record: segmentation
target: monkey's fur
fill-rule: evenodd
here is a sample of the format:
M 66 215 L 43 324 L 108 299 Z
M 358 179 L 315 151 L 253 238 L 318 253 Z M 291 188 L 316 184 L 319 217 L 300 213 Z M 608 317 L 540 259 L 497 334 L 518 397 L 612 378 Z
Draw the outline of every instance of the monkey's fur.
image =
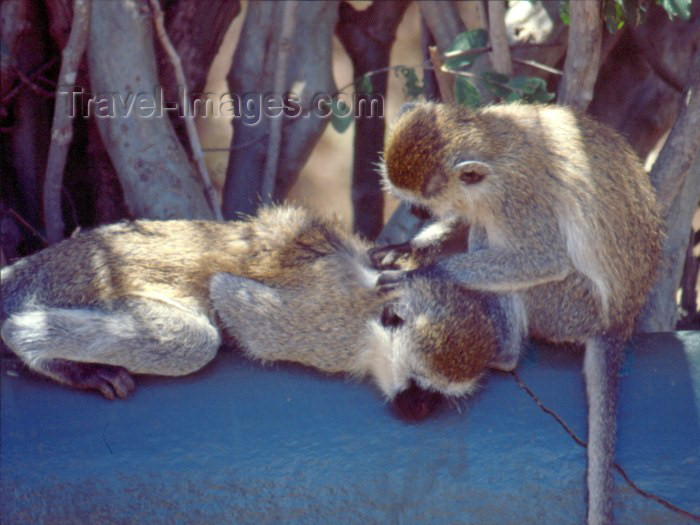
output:
M 531 336 L 555 342 L 578 342 L 586 344 L 584 367 L 589 408 L 588 523 L 606 523 L 612 521 L 612 465 L 615 440 L 617 381 L 624 344 L 631 334 L 635 320 L 654 281 L 661 260 L 662 226 L 654 192 L 638 158 L 618 133 L 588 117 L 561 106 L 521 105 L 495 105 L 475 111 L 460 107 L 426 103 L 404 112 L 388 135 L 384 152 L 383 181 L 389 193 L 426 208 L 442 220 L 410 241 L 408 248 L 426 263 L 460 222 L 471 226 L 468 251 L 439 260 L 436 265 L 468 289 L 509 294 L 521 305 L 519 316 Z M 376 251 L 373 257 L 388 263 L 399 253 L 393 246 Z M 387 272 L 379 281 L 390 282 L 398 277 Z
M 448 285 L 437 278 L 424 277 L 385 295 L 375 287 L 378 272 L 370 266 L 366 244 L 333 221 L 322 219 L 302 208 L 283 206 L 261 210 L 258 216 L 244 222 L 170 221 L 134 221 L 101 227 L 78 235 L 2 269 L 3 340 L 30 368 L 72 387 L 96 389 L 108 398 L 125 397 L 135 388 L 131 374 L 183 375 L 195 371 L 213 359 L 221 341 L 221 327 L 235 337 L 248 355 L 258 359 L 295 361 L 327 371 L 372 376 L 389 400 L 415 382 L 455 396 L 472 390 L 487 365 L 498 366 L 501 350 L 518 343 L 518 333 L 506 333 L 507 323 L 496 327 L 495 319 L 504 317 L 510 301 Z

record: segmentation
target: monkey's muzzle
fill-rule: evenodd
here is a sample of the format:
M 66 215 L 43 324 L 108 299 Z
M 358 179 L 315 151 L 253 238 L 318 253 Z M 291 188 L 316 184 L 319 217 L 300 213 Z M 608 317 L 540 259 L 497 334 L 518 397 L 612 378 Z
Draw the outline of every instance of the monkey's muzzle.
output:
M 436 412 L 439 408 L 443 406 L 446 397 L 438 392 L 421 388 L 414 380 L 411 380 L 409 386 L 395 396 L 391 402 L 391 411 L 398 417 L 408 422 L 412 422 L 416 423 L 425 420 Z

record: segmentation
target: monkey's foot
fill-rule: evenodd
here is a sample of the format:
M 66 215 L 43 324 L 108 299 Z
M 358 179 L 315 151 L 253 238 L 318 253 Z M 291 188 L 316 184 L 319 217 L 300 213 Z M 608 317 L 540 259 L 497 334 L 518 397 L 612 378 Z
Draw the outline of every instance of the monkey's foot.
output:
M 115 395 L 121 398 L 126 398 L 135 388 L 135 383 L 129 372 L 124 367 L 102 364 L 85 363 L 61 359 L 52 359 L 45 362 L 42 367 L 46 374 L 65 384 L 78 389 L 97 390 L 103 394 L 107 399 L 114 399 Z

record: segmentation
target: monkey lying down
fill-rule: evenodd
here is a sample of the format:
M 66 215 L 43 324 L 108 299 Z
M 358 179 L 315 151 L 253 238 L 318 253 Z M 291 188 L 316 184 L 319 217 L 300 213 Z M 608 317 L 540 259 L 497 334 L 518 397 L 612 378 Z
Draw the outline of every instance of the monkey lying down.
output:
M 127 397 L 135 387 L 132 374 L 183 375 L 196 371 L 213 359 L 221 342 L 222 331 L 234 337 L 248 356 L 265 361 L 293 361 L 329 372 L 344 372 L 354 376 L 370 376 L 403 417 L 419 419 L 428 416 L 440 395 L 461 396 L 472 391 L 487 367 L 512 368 L 522 337 L 521 328 L 509 322 L 513 305 L 508 297 L 469 291 L 430 274 L 412 279 L 387 292 L 375 285 L 379 272 L 372 268 L 367 252 L 371 247 L 333 221 L 325 220 L 300 207 L 282 206 L 265 209 L 245 222 L 173 221 L 146 221 L 124 222 L 83 232 L 1 270 L 3 316 L 1 333 L 4 343 L 32 369 L 70 387 L 99 390 L 106 398 Z

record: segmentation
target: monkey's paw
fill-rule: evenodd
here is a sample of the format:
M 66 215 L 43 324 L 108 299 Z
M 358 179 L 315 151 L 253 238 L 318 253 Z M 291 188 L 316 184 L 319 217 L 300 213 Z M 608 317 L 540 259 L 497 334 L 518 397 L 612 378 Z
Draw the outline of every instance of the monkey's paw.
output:
M 389 294 L 397 290 L 407 279 L 411 272 L 403 270 L 386 270 L 381 272 L 377 280 L 376 286 L 381 294 Z
M 130 373 L 124 367 L 102 364 L 85 363 L 60 359 L 53 359 L 45 365 L 46 370 L 60 381 L 74 388 L 90 390 L 98 390 L 106 398 L 112 400 L 117 396 L 124 399 L 135 390 L 135 383 Z
M 398 262 L 401 257 L 407 255 L 411 255 L 413 250 L 410 241 L 398 244 L 390 245 L 372 248 L 367 252 L 373 265 L 378 269 L 394 269 L 398 268 Z

